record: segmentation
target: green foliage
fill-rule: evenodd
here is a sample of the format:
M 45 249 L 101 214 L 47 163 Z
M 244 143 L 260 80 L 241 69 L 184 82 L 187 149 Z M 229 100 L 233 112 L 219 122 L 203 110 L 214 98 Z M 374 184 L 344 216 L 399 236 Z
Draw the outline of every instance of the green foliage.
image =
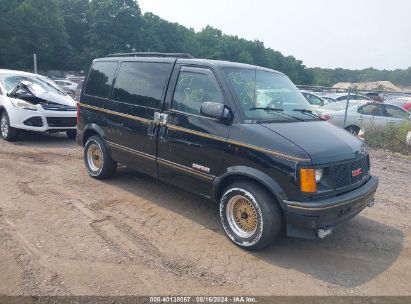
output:
M 400 86 L 411 86 L 411 67 L 406 70 L 380 71 L 372 68 L 356 71 L 341 69 L 307 69 L 302 62 L 291 56 L 284 56 L 279 52 L 264 46 L 263 42 L 257 40 L 252 41 L 224 34 L 218 29 L 208 26 L 198 32 L 175 23 L 169 22 L 151 13 L 142 14 L 136 0 L 0 0 L 0 67 L 27 70 L 32 68 L 32 54 L 37 52 L 40 70 L 52 69 L 86 70 L 93 58 L 105 56 L 110 53 L 117 52 L 147 51 L 170 52 L 187 52 L 197 57 L 242 62 L 270 68 L 283 72 L 298 84 L 313 84 L 330 86 L 338 82 L 354 82 L 384 80 L 389 80 Z
M 410 122 L 406 122 L 399 126 L 393 125 L 389 126 L 385 129 L 383 131 L 375 129 L 370 129 L 365 132 L 365 140 L 367 144 L 371 147 L 379 148 L 401 153 L 411 155 L 411 147 L 407 145 L 406 141 L 406 137 L 410 128 Z
M 292 56 L 285 57 L 280 53 L 264 46 L 261 41 L 250 41 L 235 36 L 225 35 L 219 30 L 209 26 L 198 32 L 175 23 L 168 22 L 151 13 L 142 14 L 135 0 L 0 0 L 1 13 L 0 18 L 0 67 L 30 70 L 32 66 L 32 53 L 38 53 L 40 69 L 65 69 L 74 70 L 87 69 L 93 58 L 105 56 L 110 53 L 117 52 L 148 51 L 171 52 L 188 52 L 196 57 L 235 61 L 259 65 L 281 71 L 288 75 L 294 82 L 302 84 L 313 84 L 315 74 Z
M 2 15 L 0 21 L 0 42 L 2 46 L 0 56 L 0 65 L 3 67 L 10 67 L 19 69 L 23 69 L 31 66 L 33 61 L 32 54 L 35 53 L 39 55 L 39 63 L 45 68 L 51 68 L 55 67 L 62 68 L 66 67 L 60 58 L 67 56 L 68 48 L 68 36 L 66 32 L 63 19 L 60 14 L 59 0 L 1 0 L 0 5 L 2 11 Z

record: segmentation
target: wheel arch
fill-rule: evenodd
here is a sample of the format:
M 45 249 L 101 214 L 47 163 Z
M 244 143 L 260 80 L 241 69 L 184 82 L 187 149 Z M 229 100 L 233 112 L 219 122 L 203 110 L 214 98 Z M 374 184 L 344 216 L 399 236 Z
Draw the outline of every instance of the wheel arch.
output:
M 82 141 L 83 146 L 84 146 L 89 138 L 94 135 L 97 135 L 103 138 L 103 139 L 105 138 L 105 134 L 102 128 L 95 124 L 91 124 L 86 126 L 83 132 L 83 137 Z
M 268 175 L 254 168 L 242 166 L 237 166 L 226 169 L 228 170 L 225 173 L 215 178 L 213 182 L 211 197 L 213 201 L 217 202 L 223 193 L 224 189 L 230 184 L 237 181 L 248 181 L 253 182 L 258 184 L 264 188 L 275 197 L 281 208 L 281 209 L 285 210 L 285 205 L 283 200 L 287 198 L 285 192 L 277 182 L 272 178 Z
M 355 124 L 348 124 L 344 129 L 346 130 L 350 128 L 357 128 L 355 129 L 361 130 L 361 127 Z

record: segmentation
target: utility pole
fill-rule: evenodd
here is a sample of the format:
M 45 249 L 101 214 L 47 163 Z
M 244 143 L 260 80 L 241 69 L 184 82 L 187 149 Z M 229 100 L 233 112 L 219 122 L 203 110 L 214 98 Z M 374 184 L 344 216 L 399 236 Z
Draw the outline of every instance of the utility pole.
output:
M 33 54 L 34 66 L 34 73 L 37 74 L 37 55 L 35 54 Z
M 347 113 L 349 105 L 350 98 L 351 88 L 349 88 L 347 97 L 346 101 L 346 105 L 344 119 L 344 128 L 346 127 Z

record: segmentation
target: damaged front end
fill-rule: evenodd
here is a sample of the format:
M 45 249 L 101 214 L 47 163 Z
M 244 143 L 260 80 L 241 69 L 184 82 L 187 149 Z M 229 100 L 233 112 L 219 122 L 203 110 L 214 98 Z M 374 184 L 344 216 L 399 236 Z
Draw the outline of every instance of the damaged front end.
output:
M 22 109 L 34 111 L 38 111 L 38 105 L 40 105 L 43 109 L 53 111 L 60 111 L 69 110 L 75 111 L 76 109 L 75 101 L 70 97 L 63 91 L 56 91 L 60 94 L 58 95 L 49 91 L 48 91 L 39 85 L 33 83 L 29 81 L 20 81 L 7 95 L 12 98 L 11 103 L 16 107 Z M 55 90 L 57 88 L 52 88 Z
M 76 134 L 77 117 L 76 113 L 77 111 L 76 102 L 66 93 L 50 80 L 44 77 L 35 75 L 8 75 L 2 78 L 7 88 L 11 88 L 7 94 L 7 112 L 10 119 L 10 127 L 16 130 L 22 130 L 53 133 L 62 132 L 66 132 L 69 138 L 74 138 Z

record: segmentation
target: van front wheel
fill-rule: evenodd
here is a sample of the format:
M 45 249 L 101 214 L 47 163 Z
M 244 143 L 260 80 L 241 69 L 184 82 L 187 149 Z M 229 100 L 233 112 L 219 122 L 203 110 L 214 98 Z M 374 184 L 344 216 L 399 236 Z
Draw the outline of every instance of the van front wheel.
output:
M 99 179 L 107 179 L 113 176 L 117 168 L 117 163 L 113 161 L 105 144 L 101 137 L 97 136 L 91 136 L 87 141 L 85 146 L 84 153 L 84 159 L 89 175 L 94 178 Z
M 274 197 L 265 189 L 257 184 L 249 182 L 237 182 L 226 188 L 220 200 L 220 218 L 223 228 L 227 235 L 234 243 L 242 248 L 250 250 L 261 249 L 271 244 L 277 239 L 281 232 L 283 225 L 283 219 L 282 212 Z

